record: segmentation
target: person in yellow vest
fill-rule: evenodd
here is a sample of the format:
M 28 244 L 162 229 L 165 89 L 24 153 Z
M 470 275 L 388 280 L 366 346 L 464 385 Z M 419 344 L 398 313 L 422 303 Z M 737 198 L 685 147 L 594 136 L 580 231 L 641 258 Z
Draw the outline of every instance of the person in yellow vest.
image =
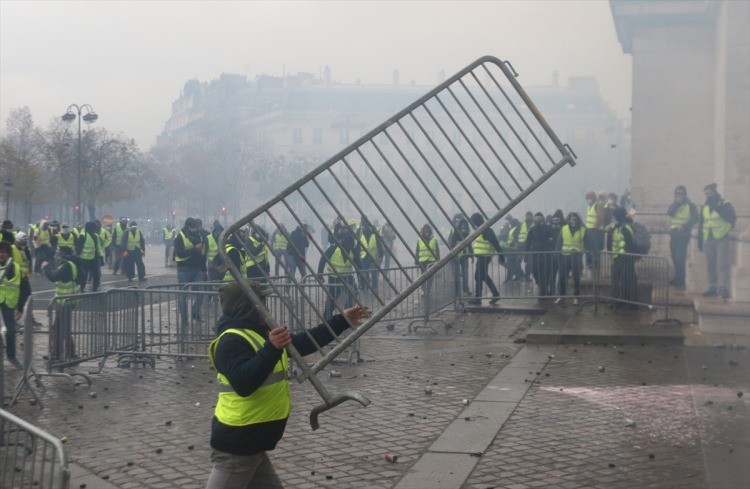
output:
M 698 244 L 700 251 L 705 251 L 710 285 L 708 290 L 702 294 L 706 297 L 713 297 L 720 296 L 727 300 L 730 296 L 729 286 L 731 261 L 729 235 L 736 222 L 736 213 L 732 204 L 718 193 L 716 183 L 712 183 L 704 187 L 704 192 L 706 199 L 705 203 L 701 211 L 698 238 Z
M 277 229 L 272 233 L 271 240 L 271 246 L 275 257 L 274 274 L 275 276 L 288 275 L 291 267 L 291 261 L 288 256 L 289 239 L 290 239 L 287 229 L 284 223 L 279 223 Z
M 558 291 L 560 296 L 554 302 L 558 304 L 562 302 L 562 297 L 567 296 L 567 287 L 568 277 L 572 275 L 573 281 L 573 305 L 579 305 L 581 271 L 582 269 L 582 259 L 585 248 L 584 244 L 585 240 L 586 229 L 583 225 L 579 214 L 575 212 L 570 212 L 567 218 L 567 224 L 563 224 L 559 233 L 555 249 L 561 251 L 561 263 L 558 284 Z
M 15 237 L 12 253 L 14 262 L 18 264 L 21 271 L 20 294 L 15 316 L 17 321 L 21 319 L 27 302 L 32 293 L 29 275 L 31 272 L 31 254 L 28 245 L 28 236 L 23 232 L 19 231 Z
M 432 227 L 428 224 L 424 224 L 419 233 L 417 243 L 415 257 L 415 264 L 419 266 L 422 271 L 424 271 L 430 266 L 440 259 L 439 247 L 437 239 L 433 233 Z
M 331 318 L 327 325 L 323 324 L 292 335 L 286 325 L 270 329 L 263 315 L 247 296 L 238 283 L 234 282 L 220 287 L 219 296 L 223 314 L 217 324 L 217 336 L 208 347 L 209 360 L 217 372 L 217 379 L 221 389 L 212 418 L 210 444 L 212 448 L 211 459 L 213 466 L 206 485 L 206 489 L 245 488 L 281 488 L 282 484 L 267 453 L 275 448 L 283 436 L 291 408 L 289 384 L 286 377 L 288 358 L 285 348 L 291 344 L 302 355 L 316 353 L 316 345 L 325 346 L 350 327 L 358 327 L 370 314 L 369 309 L 358 306 L 349 308 Z M 253 281 L 250 286 L 257 297 L 264 302 L 271 292 Z
M 20 267 L 12 258 L 12 246 L 10 242 L 6 241 L 0 241 L 0 312 L 2 316 L 5 327 L 5 338 L 6 356 L 9 362 L 17 368 L 22 368 L 16 357 L 16 331 L 15 327 L 16 321 L 16 309 L 20 295 L 21 272 Z
M 52 236 L 51 240 L 53 253 L 60 247 L 64 246 L 75 250 L 76 244 L 76 235 L 68 224 L 61 224 L 60 232 Z
M 491 228 L 487 228 L 482 234 L 475 239 L 472 245 L 473 253 L 476 259 L 475 272 L 475 284 L 474 299 L 468 302 L 473 305 L 481 305 L 483 290 L 483 284 L 486 284 L 492 294 L 492 298 L 489 304 L 496 304 L 500 298 L 499 292 L 493 281 L 489 271 L 489 266 L 494 255 L 497 254 L 500 264 L 504 264 L 505 258 L 501 247 L 494 232 Z M 475 213 L 469 218 L 474 228 L 481 227 L 485 221 L 483 217 L 480 213 Z
M 129 223 L 129 228 L 122 238 L 121 245 L 124 261 L 123 266 L 123 270 L 127 277 L 129 282 L 133 281 L 135 274 L 135 270 L 137 267 L 138 279 L 141 283 L 146 281 L 145 272 L 145 266 L 143 262 L 143 256 L 145 256 L 145 239 L 134 220 Z
M 226 254 L 229 259 L 238 270 L 242 277 L 246 277 L 246 257 L 242 243 L 244 240 L 244 229 L 240 229 L 235 233 L 233 233 L 228 236 L 225 249 Z M 221 267 L 226 270 L 222 279 L 225 282 L 235 281 L 235 278 L 226 266 Z M 217 259 L 217 261 L 221 259 L 220 255 Z
M 173 258 L 176 264 L 178 283 L 182 285 L 195 282 L 203 282 L 206 278 L 204 249 L 206 248 L 205 239 L 198 219 L 191 217 L 187 217 L 181 230 L 175 239 L 173 245 Z M 188 318 L 187 298 L 182 294 L 178 300 L 180 316 L 182 325 L 187 325 Z M 202 302 L 202 297 L 197 295 L 192 302 L 190 316 L 193 320 L 200 321 L 201 317 L 200 313 Z
M 43 273 L 41 270 L 41 263 L 46 261 L 48 262 L 54 259 L 54 254 L 52 251 L 52 229 L 49 223 L 44 220 L 41 224 L 39 229 L 35 236 L 34 246 L 35 244 L 35 270 L 39 273 Z
M 362 268 L 362 272 L 360 276 L 359 285 L 360 290 L 368 289 L 368 284 L 372 291 L 377 292 L 379 271 L 378 270 L 383 252 L 383 245 L 375 227 L 366 216 L 362 215 L 360 221 L 359 240 L 358 247 L 360 260 Z
M 115 223 L 112 233 L 112 263 L 113 275 L 116 275 L 120 269 L 123 261 L 123 253 L 124 249 L 122 246 L 123 237 L 127 230 L 128 226 L 128 219 L 125 217 L 121 217 L 117 223 Z
M 668 207 L 667 212 L 671 219 L 670 224 L 670 250 L 675 272 L 674 278 L 670 282 L 671 285 L 678 287 L 685 287 L 685 282 L 686 270 L 687 252 L 691 236 L 691 231 L 699 219 L 698 211 L 695 205 L 688 199 L 686 186 L 680 185 L 675 188 L 673 203 Z
M 598 268 L 600 253 L 604 248 L 605 244 L 605 230 L 604 232 L 606 213 L 606 194 L 602 200 L 597 199 L 597 194 L 590 190 L 586 195 L 587 207 L 587 211 L 585 223 L 586 231 L 586 241 L 585 245 L 586 253 L 585 258 L 588 266 L 594 269 Z
M 251 226 L 251 230 L 246 243 L 246 256 L 247 278 L 250 279 L 265 282 L 270 274 L 270 270 L 268 242 L 268 236 L 265 230 L 255 224 Z
M 78 238 L 76 244 L 76 254 L 79 258 L 80 264 L 80 276 L 81 292 L 84 292 L 89 278 L 92 280 L 92 292 L 98 291 L 101 280 L 101 266 L 103 262 L 103 249 L 100 241 L 96 223 L 92 221 L 86 223 L 83 231 Z
M 205 232 L 206 250 L 206 271 L 208 280 L 213 281 L 223 280 L 224 274 L 221 270 L 217 268 L 218 247 L 218 243 L 223 227 L 217 219 L 213 223 L 211 232 Z
M 334 242 L 330 244 L 320 259 L 318 265 L 318 275 L 327 274 L 329 287 L 327 291 L 328 299 L 325 306 L 324 315 L 326 319 L 332 317 L 335 310 L 343 310 L 353 306 L 357 290 L 354 275 L 355 266 L 359 270 L 361 266 L 358 254 L 354 252 L 356 245 L 355 238 L 350 229 L 344 224 L 337 224 L 333 231 Z
M 69 360 L 75 356 L 75 347 L 72 332 L 72 312 L 75 302 L 69 299 L 54 301 L 55 314 L 50 332 L 50 360 Z M 76 294 L 80 292 L 79 277 L 79 263 L 73 249 L 65 246 L 58 248 L 55 259 L 55 266 L 50 266 L 50 263 L 45 261 L 41 265 L 43 271 L 49 280 L 55 283 L 55 297 Z
M 103 226 L 100 220 L 95 220 L 96 227 L 98 230 L 97 234 L 101 245 L 103 262 L 101 262 L 100 269 L 104 266 L 105 263 L 110 263 L 110 247 L 112 242 L 112 238 L 111 231 L 105 226 Z
M 611 276 L 612 296 L 617 302 L 612 306 L 616 308 L 637 309 L 637 280 L 635 264 L 638 257 L 635 256 L 634 231 L 631 225 L 633 222 L 624 208 L 617 207 L 613 212 L 615 223 L 608 233 L 607 248 L 611 253 L 612 259 L 612 269 Z
M 169 223 L 163 228 L 162 233 L 162 239 L 164 247 L 164 266 L 169 268 L 170 264 L 170 251 L 172 247 L 173 242 L 177 235 L 177 231 L 173 224 Z

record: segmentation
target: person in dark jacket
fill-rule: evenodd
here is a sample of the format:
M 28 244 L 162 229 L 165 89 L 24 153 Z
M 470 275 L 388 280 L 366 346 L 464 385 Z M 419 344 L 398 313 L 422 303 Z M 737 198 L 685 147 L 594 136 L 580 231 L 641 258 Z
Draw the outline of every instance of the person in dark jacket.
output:
M 126 275 L 129 282 L 132 282 L 137 268 L 138 279 L 141 283 L 146 281 L 145 272 L 145 266 L 143 260 L 146 251 L 145 242 L 145 237 L 138 227 L 136 221 L 130 221 L 128 230 L 123 235 L 121 242 L 123 261 L 123 271 Z
M 724 299 L 728 299 L 731 295 L 729 290 L 731 265 L 730 232 L 734 227 L 736 222 L 736 212 L 732 204 L 718 193 L 716 183 L 710 183 L 703 188 L 706 199 L 700 213 L 698 237 L 698 246 L 700 251 L 705 251 L 710 288 L 702 295 L 708 297 L 720 296 Z
M 611 279 L 612 289 L 612 297 L 619 301 L 614 306 L 633 309 L 637 309 L 637 292 L 636 261 L 634 239 L 634 232 L 632 226 L 633 220 L 627 216 L 626 209 L 618 207 L 613 212 L 614 224 L 608 232 L 607 241 L 607 248 L 612 254 L 612 275 Z
M 482 234 L 475 239 L 472 245 L 474 255 L 476 259 L 475 272 L 475 298 L 469 301 L 469 304 L 476 305 L 481 305 L 482 292 L 483 284 L 486 284 L 492 293 L 492 298 L 489 304 L 496 304 L 500 298 L 500 294 L 489 273 L 489 266 L 494 255 L 497 254 L 501 264 L 504 264 L 504 258 L 503 251 L 492 228 L 487 228 Z M 485 221 L 482 215 L 478 213 L 474 213 L 470 218 L 472 225 L 477 228 L 483 225 Z
M 286 346 L 292 345 L 302 356 L 317 352 L 316 345 L 325 346 L 350 327 L 359 326 L 370 314 L 369 309 L 358 306 L 350 308 L 331 318 L 328 325 L 322 325 L 291 335 L 287 326 L 279 326 L 270 330 L 263 315 L 247 296 L 239 284 L 235 282 L 222 287 L 219 292 L 223 314 L 217 323 L 217 337 L 209 346 L 209 356 L 223 390 L 219 395 L 212 420 L 210 444 L 212 448 L 211 457 L 213 468 L 206 485 L 206 489 L 241 488 L 281 488 L 282 484 L 267 454 L 276 448 L 284 433 L 291 407 L 288 382 L 286 378 L 287 362 Z M 263 302 L 270 293 L 255 282 L 249 282 L 253 291 Z
M 469 259 L 472 252 L 472 247 L 470 245 L 461 251 L 454 260 L 453 264 L 454 268 L 455 284 L 455 291 L 457 295 L 460 294 L 467 296 L 471 295 L 469 285 Z M 459 213 L 453 216 L 453 226 L 448 238 L 448 244 L 451 249 L 455 248 L 457 244 L 467 238 L 471 232 L 469 224 L 464 215 Z
M 289 279 L 295 276 L 298 269 L 302 280 L 307 273 L 306 260 L 306 253 L 310 243 L 305 221 L 302 225 L 298 225 L 291 233 L 289 237 L 289 242 L 287 247 L 288 269 Z
M 183 228 L 174 240 L 173 251 L 173 259 L 177 266 L 177 278 L 179 284 L 183 284 L 206 281 L 207 277 L 205 271 L 205 258 L 204 249 L 206 245 L 198 220 L 189 216 L 185 221 Z M 192 304 L 190 317 L 194 320 L 200 321 L 201 296 L 197 296 Z M 179 309 L 183 324 L 186 324 L 188 319 L 186 297 L 181 295 L 178 301 Z
M 554 295 L 554 281 L 551 276 L 553 268 L 552 263 L 553 254 L 549 252 L 554 251 L 555 239 L 555 231 L 545 221 L 545 217 L 541 212 L 537 212 L 534 216 L 534 223 L 529 229 L 527 239 L 525 245 L 525 251 L 529 252 L 529 256 L 531 256 L 532 274 L 537 285 L 540 297 L 548 297 Z

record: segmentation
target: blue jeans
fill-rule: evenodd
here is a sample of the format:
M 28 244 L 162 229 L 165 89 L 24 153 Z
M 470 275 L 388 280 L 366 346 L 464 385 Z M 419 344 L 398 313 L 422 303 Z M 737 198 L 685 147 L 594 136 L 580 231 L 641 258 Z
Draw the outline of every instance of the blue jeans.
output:
M 207 280 L 206 274 L 203 270 L 195 268 L 178 268 L 177 273 L 178 282 L 180 285 L 189 283 L 200 282 Z M 185 324 L 188 322 L 187 306 L 187 299 L 184 295 L 180 295 L 178 299 L 179 309 L 182 323 Z M 191 315 L 192 319 L 200 319 L 200 311 L 203 297 L 197 296 L 193 301 L 191 309 Z

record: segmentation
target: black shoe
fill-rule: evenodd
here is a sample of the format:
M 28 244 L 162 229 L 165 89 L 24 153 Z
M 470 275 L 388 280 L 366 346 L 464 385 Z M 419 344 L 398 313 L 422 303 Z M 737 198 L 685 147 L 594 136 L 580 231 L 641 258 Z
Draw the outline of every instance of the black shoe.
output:
M 470 299 L 472 300 L 468 300 L 467 303 L 468 305 L 479 306 L 481 305 L 481 299 Z
M 145 278 L 139 278 L 139 281 L 140 283 L 147 282 L 148 279 L 144 277 Z
M 492 299 L 488 302 L 493 305 L 498 303 L 497 302 L 500 300 L 500 296 L 498 295 L 494 295 Z
M 724 299 L 728 299 L 732 296 L 727 288 L 720 288 L 718 292 L 718 295 L 722 297 Z
M 716 288 L 717 287 L 712 287 L 707 290 L 707 291 L 703 293 L 703 297 L 714 297 L 718 296 L 718 292 Z

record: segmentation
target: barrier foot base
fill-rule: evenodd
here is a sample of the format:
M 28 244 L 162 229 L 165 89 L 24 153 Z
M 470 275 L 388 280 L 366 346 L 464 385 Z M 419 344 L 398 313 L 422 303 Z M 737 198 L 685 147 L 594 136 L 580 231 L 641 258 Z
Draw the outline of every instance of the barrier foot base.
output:
M 333 399 L 312 409 L 310 415 L 310 423 L 312 430 L 316 430 L 319 428 L 318 415 L 325 411 L 331 409 L 348 400 L 354 400 L 358 402 L 363 406 L 366 406 L 370 404 L 370 400 L 363 395 L 357 392 L 349 392 L 342 395 L 334 397 Z

